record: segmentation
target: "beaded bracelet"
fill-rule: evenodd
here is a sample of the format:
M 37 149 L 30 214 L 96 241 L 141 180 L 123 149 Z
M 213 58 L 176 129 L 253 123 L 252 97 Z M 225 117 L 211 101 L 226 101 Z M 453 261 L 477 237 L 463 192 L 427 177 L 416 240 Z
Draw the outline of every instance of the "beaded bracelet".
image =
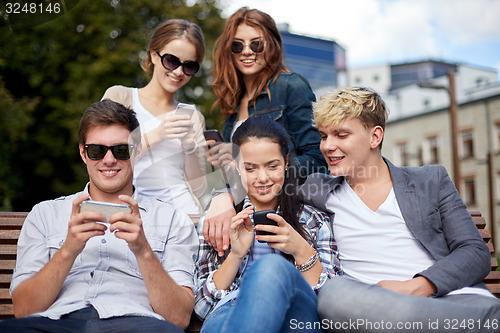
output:
M 310 269 L 315 265 L 319 258 L 319 256 L 318 252 L 314 249 L 314 252 L 312 256 L 304 263 L 300 265 L 295 264 L 295 266 L 300 272 L 304 272 Z

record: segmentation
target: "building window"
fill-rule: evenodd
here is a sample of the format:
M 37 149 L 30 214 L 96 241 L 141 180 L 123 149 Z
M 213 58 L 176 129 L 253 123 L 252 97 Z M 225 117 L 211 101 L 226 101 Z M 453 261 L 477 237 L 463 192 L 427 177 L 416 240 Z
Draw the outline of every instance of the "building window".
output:
M 423 156 L 424 164 L 438 164 L 439 162 L 438 140 L 438 138 L 436 137 L 428 137 L 424 142 Z
M 495 125 L 495 132 L 494 147 L 497 152 L 500 151 L 500 122 L 497 122 Z
M 499 203 L 500 203 L 500 171 L 497 171 L 495 179 L 495 184 L 496 202 Z
M 466 177 L 468 178 L 464 178 L 463 185 L 463 189 L 464 189 L 463 193 L 464 197 L 464 201 L 467 206 L 474 206 L 476 203 L 475 182 L 475 181 L 474 177 Z
M 401 166 L 408 166 L 409 164 L 409 160 L 408 145 L 405 143 L 400 143 L 396 145 L 394 154 L 394 158 L 396 165 Z
M 419 166 L 423 166 L 424 164 L 423 153 L 423 149 L 424 148 L 420 147 L 418 149 L 417 155 Z
M 461 131 L 461 156 L 463 159 L 472 158 L 474 157 L 474 146 L 473 148 L 474 139 L 472 130 Z

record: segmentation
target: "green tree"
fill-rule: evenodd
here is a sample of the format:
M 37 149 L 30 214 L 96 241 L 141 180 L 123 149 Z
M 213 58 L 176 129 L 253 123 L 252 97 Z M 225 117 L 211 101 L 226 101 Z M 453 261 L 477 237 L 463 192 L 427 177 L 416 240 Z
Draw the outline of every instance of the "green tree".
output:
M 141 58 L 145 52 L 150 35 L 158 23 L 171 18 L 182 18 L 199 24 L 205 35 L 207 50 L 202 69 L 177 96 L 179 101 L 197 104 L 206 117 L 208 128 L 221 127 L 222 120 L 218 114 L 209 112 L 214 99 L 210 85 L 210 62 L 213 44 L 222 30 L 224 21 L 214 0 L 194 1 L 175 0 L 171 1 L 143 0 L 89 0 L 85 1 L 63 1 L 65 8 L 64 14 L 41 24 L 36 19 L 16 21 L 0 9 L 0 79 L 0 119 L 1 141 L 0 148 L 0 208 L 27 211 L 37 202 L 80 190 L 88 179 L 77 149 L 77 127 L 82 113 L 92 103 L 100 99 L 110 85 L 144 86 L 149 78 L 140 67 Z

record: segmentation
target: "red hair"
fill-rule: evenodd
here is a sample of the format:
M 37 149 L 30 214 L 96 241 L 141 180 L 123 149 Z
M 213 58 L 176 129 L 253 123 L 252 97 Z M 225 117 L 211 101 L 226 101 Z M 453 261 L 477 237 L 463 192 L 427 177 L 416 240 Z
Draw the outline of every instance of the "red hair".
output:
M 221 109 L 221 113 L 226 116 L 237 112 L 236 107 L 245 90 L 242 74 L 238 71 L 233 60 L 231 49 L 231 45 L 239 25 L 246 24 L 260 31 L 266 44 L 262 54 L 266 64 L 265 68 L 260 72 L 256 79 L 257 83 L 258 81 L 256 92 L 261 92 L 264 88 L 269 93 L 267 85 L 268 81 L 274 76 L 281 72 L 288 71 L 283 64 L 282 45 L 282 41 L 281 36 L 272 17 L 265 13 L 256 9 L 250 9 L 247 7 L 242 7 L 232 15 L 227 21 L 223 31 L 215 43 L 215 48 L 213 60 L 213 81 L 212 85 L 216 98 L 213 108 L 218 104 Z

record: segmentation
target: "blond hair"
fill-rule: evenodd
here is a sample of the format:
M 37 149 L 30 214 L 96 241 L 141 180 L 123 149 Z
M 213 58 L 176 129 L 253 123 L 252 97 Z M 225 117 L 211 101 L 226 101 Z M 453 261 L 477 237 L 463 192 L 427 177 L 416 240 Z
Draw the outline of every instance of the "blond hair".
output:
M 321 97 L 319 101 L 313 105 L 314 126 L 320 126 L 324 127 L 333 125 L 338 126 L 349 118 L 358 118 L 366 128 L 371 128 L 377 126 L 381 126 L 384 130 L 388 115 L 388 110 L 380 95 L 370 88 L 362 87 L 349 87 L 342 88 Z

